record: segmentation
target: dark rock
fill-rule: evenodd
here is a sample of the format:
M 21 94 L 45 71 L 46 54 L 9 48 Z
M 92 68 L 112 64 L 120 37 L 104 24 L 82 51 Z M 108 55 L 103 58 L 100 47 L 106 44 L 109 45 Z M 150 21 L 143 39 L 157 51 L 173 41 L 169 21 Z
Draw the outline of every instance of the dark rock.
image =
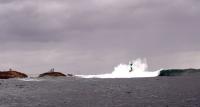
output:
M 73 77 L 75 75 L 71 74 L 67 74 L 68 77 Z
M 47 73 L 40 74 L 39 77 L 49 77 L 47 76 L 52 77 L 65 77 L 66 75 L 62 73 L 58 72 L 45 72 Z
M 159 75 L 160 76 L 180 76 L 191 75 L 195 75 L 200 74 L 200 69 L 170 69 L 168 70 L 162 70 Z
M 17 71 L 3 71 L 1 72 L 0 70 L 0 79 L 4 79 L 15 78 L 26 78 L 29 77 L 25 74 Z

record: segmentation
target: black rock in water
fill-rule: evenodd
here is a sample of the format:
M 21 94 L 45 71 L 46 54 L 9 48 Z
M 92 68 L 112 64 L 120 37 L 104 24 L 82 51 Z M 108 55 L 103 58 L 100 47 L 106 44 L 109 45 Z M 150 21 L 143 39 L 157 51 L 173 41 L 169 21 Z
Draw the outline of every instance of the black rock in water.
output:
M 194 76 L 198 74 L 199 76 L 200 74 L 200 69 L 171 69 L 167 70 L 162 70 L 159 75 L 160 76 L 183 76 L 190 75 L 194 75 Z
M 40 74 L 39 77 L 65 77 L 66 75 L 62 73 L 58 72 L 45 72 L 47 73 Z

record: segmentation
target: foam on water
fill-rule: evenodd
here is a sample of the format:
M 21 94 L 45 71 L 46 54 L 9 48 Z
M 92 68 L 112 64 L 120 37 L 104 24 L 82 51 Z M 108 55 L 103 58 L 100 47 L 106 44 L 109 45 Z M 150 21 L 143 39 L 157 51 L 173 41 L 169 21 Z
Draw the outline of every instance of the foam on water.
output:
M 35 78 L 21 78 L 23 79 L 19 79 L 17 80 L 26 81 L 43 81 L 43 79 Z
M 146 61 L 145 59 L 141 60 L 143 59 L 138 59 L 133 61 L 132 60 L 133 68 L 132 66 L 133 70 L 133 71 L 130 72 L 131 68 L 132 67 L 128 64 L 120 64 L 116 67 L 115 67 L 113 72 L 111 73 L 106 74 L 94 75 L 77 75 L 78 77 L 87 78 L 132 78 L 147 77 L 154 77 L 158 76 L 161 70 L 153 71 L 147 71 L 148 66 Z

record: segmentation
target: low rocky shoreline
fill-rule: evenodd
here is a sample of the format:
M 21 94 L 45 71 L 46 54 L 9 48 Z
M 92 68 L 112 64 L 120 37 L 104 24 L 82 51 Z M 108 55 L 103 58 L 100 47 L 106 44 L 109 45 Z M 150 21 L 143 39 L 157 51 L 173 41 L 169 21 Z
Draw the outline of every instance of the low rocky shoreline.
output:
M 28 78 L 28 75 L 24 73 L 14 70 L 10 69 L 9 71 L 0 71 L 0 79 L 4 79 L 17 78 Z M 52 71 L 51 72 L 47 72 L 43 73 L 38 76 L 39 78 L 44 77 L 67 77 L 65 76 L 69 77 L 73 77 L 75 75 L 71 74 L 68 74 L 66 75 L 60 72 L 56 72 Z
M 161 70 L 159 75 L 157 76 L 185 76 L 189 75 L 191 76 L 200 75 L 200 69 L 169 69 L 167 70 Z M 27 74 L 17 71 L 9 69 L 11 70 L 7 71 L 0 71 L 0 79 L 18 78 L 27 78 L 28 76 Z M 73 77 L 76 75 L 70 74 L 65 74 L 61 72 L 48 71 L 50 72 L 46 72 L 38 75 L 38 77 L 41 77 L 39 78 L 44 77 Z

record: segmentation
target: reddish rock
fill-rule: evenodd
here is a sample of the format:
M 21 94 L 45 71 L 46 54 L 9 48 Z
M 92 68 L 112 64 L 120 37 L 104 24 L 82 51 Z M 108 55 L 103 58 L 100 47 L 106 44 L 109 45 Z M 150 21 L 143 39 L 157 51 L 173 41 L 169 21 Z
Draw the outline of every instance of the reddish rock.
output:
M 17 71 L 13 71 L 9 70 L 11 71 L 0 71 L 0 79 L 4 79 L 15 78 L 25 78 L 29 77 L 25 74 Z

